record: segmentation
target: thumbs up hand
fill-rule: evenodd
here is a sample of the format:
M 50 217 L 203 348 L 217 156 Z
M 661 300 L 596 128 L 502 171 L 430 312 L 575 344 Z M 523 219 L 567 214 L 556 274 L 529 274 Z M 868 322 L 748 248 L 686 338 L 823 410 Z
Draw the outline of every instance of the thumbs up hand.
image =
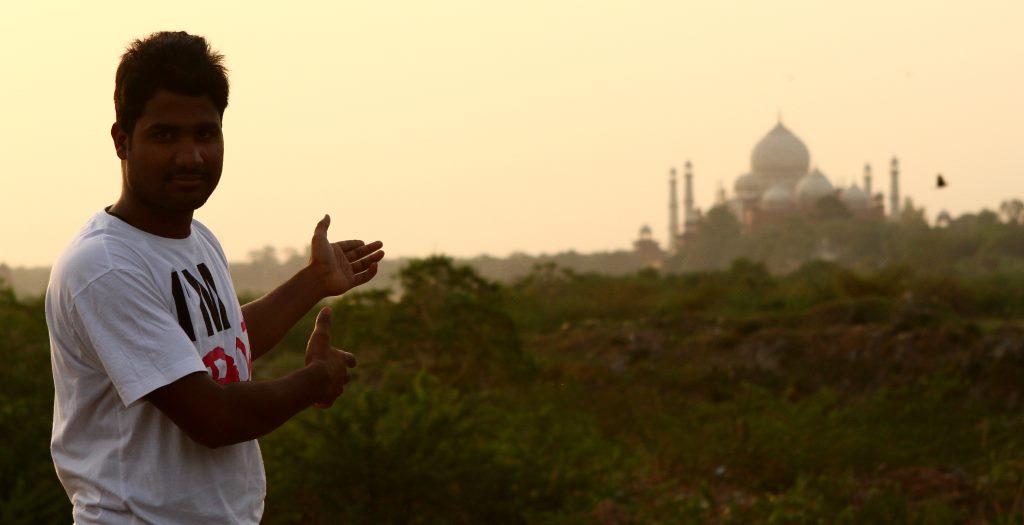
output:
M 305 356 L 305 362 L 307 366 L 318 362 L 325 366 L 329 379 L 325 389 L 317 398 L 316 407 L 321 408 L 328 408 L 344 392 L 344 387 L 349 381 L 348 369 L 356 366 L 356 360 L 353 355 L 330 345 L 330 334 L 331 309 L 326 307 L 321 309 L 317 316 L 314 329 L 307 344 Z

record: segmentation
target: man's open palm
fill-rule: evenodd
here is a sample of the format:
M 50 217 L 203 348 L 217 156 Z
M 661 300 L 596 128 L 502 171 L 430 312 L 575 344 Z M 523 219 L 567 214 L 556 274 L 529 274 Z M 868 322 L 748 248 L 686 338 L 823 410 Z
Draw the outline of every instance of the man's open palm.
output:
M 367 244 L 360 240 L 349 240 L 332 243 L 328 241 L 327 234 L 330 223 L 330 215 L 325 215 L 315 228 L 311 246 L 310 267 L 323 277 L 324 296 L 340 295 L 355 287 L 366 283 L 376 275 L 378 268 L 377 264 L 383 257 L 382 242 L 377 241 Z

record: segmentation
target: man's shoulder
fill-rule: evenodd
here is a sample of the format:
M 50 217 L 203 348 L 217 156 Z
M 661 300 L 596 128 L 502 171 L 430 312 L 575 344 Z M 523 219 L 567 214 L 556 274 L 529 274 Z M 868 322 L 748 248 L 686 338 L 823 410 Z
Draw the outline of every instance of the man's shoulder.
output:
M 118 220 L 98 213 L 88 220 L 72 240 L 54 264 L 51 277 L 51 286 L 56 283 L 77 291 L 103 275 L 112 271 L 129 271 L 140 269 L 139 261 L 140 257 L 132 241 L 113 221 Z
M 193 235 L 202 242 L 212 247 L 226 267 L 226 258 L 222 246 L 217 238 L 209 228 L 197 220 L 193 219 L 192 226 Z
M 197 220 L 193 219 L 192 224 L 192 232 L 199 238 L 206 242 L 219 246 L 219 241 L 209 227 Z

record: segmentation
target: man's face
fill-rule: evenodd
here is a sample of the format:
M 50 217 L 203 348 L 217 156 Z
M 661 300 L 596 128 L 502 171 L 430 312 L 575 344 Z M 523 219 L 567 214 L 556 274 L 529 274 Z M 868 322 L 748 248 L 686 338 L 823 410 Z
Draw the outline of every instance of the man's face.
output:
M 147 103 L 137 122 L 130 138 L 121 131 L 120 140 L 115 136 L 119 155 L 125 162 L 124 191 L 137 205 L 157 211 L 190 212 L 202 206 L 214 191 L 220 179 L 223 163 L 224 146 L 220 114 L 210 99 L 204 96 L 193 97 L 160 90 Z

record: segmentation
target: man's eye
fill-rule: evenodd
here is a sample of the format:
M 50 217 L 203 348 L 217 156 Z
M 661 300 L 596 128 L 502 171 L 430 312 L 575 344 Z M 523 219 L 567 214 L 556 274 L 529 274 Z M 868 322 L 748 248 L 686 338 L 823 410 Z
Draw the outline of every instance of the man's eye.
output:
M 169 131 L 157 131 L 153 133 L 152 137 L 157 140 L 168 140 L 172 138 L 172 133 Z

